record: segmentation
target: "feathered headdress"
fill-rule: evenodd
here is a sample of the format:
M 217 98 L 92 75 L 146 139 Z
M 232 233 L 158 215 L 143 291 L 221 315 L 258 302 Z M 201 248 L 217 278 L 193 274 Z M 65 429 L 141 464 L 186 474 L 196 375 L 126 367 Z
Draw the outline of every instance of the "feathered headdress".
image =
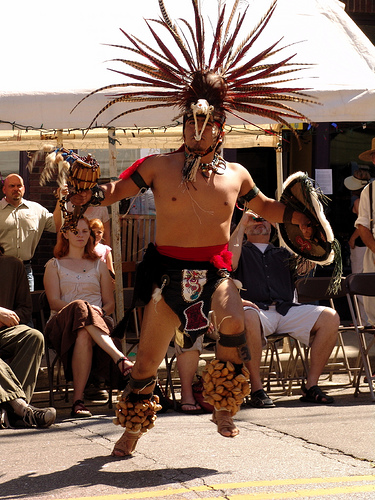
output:
M 113 70 L 134 82 L 109 85 L 93 91 L 78 103 L 95 93 L 112 89 L 120 90 L 94 117 L 89 127 L 110 107 L 124 103 L 147 103 L 121 112 L 112 119 L 109 124 L 127 114 L 157 108 L 175 107 L 179 113 L 176 119 L 189 113 L 209 115 L 223 126 L 227 113 L 246 120 L 244 114 L 258 115 L 289 127 L 288 121 L 311 121 L 287 103 L 315 103 L 311 96 L 301 93 L 304 89 L 283 86 L 288 82 L 298 79 L 286 76 L 308 66 L 290 62 L 295 54 L 281 59 L 277 62 L 269 62 L 273 57 L 287 47 L 278 48 L 279 40 L 255 55 L 253 46 L 267 25 L 276 7 L 276 0 L 253 30 L 242 40 L 238 41 L 240 30 L 246 25 L 248 7 L 240 13 L 240 0 L 235 0 L 229 17 L 225 18 L 226 2 L 218 1 L 218 18 L 213 30 L 212 46 L 207 46 L 205 24 L 198 0 L 191 0 L 195 22 L 193 26 L 184 19 L 180 20 L 185 29 L 181 29 L 169 16 L 162 0 L 158 0 L 162 18 L 145 20 L 157 47 L 151 47 L 137 37 L 121 30 L 131 45 L 111 45 L 141 56 L 142 62 L 130 59 L 113 59 L 136 70 L 140 74 Z M 154 29 L 156 23 L 169 33 L 162 39 Z

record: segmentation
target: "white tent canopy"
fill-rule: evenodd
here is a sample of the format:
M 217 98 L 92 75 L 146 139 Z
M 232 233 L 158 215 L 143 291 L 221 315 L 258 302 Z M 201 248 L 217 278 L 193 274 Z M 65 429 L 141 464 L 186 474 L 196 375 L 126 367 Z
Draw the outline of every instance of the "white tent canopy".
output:
M 108 43 L 128 45 L 119 28 L 136 35 L 147 43 L 152 43 L 144 18 L 158 18 L 160 14 L 157 0 L 141 0 L 131 9 L 127 0 L 113 0 L 110 4 L 97 0 L 67 0 L 62 4 L 40 0 L 36 2 L 20 1 L 6 4 L 0 36 L 1 47 L 8 47 L 0 52 L 0 63 L 2 70 L 0 100 L 0 149 L 22 149 L 20 145 L 25 139 L 30 147 L 32 131 L 41 131 L 36 143 L 52 137 L 57 130 L 71 131 L 78 142 L 95 114 L 107 101 L 107 93 L 97 94 L 86 100 L 71 114 L 72 109 L 89 91 L 108 84 L 124 82 L 124 78 L 106 68 L 123 70 L 125 66 L 109 59 L 130 57 L 128 51 L 104 45 Z M 280 46 L 295 44 L 282 51 L 283 57 L 297 53 L 292 62 L 313 64 L 308 69 L 302 70 L 294 86 L 312 89 L 309 93 L 319 101 L 320 105 L 300 105 L 298 109 L 315 122 L 340 121 L 374 121 L 375 97 L 375 47 L 344 11 L 342 3 L 337 0 L 278 0 L 275 12 L 270 22 L 254 46 L 254 54 L 282 38 Z M 122 130 L 133 128 L 124 147 L 135 147 L 130 139 L 153 136 L 153 148 L 158 142 L 166 144 L 165 126 L 172 124 L 176 110 L 159 110 L 141 112 L 127 115 L 112 124 Z M 254 133 L 245 133 L 240 120 L 229 117 L 228 124 L 240 126 L 239 135 L 233 131 L 226 142 L 229 147 L 243 147 L 254 138 Z M 191 21 L 191 1 L 164 0 L 172 19 L 182 16 Z M 271 3 L 267 1 L 248 0 L 250 14 L 248 18 L 255 25 Z M 216 20 L 217 0 L 201 0 L 204 15 Z M 123 109 L 117 104 L 102 116 L 97 126 L 105 125 Z M 254 124 L 265 120 L 255 116 L 249 118 Z M 250 31 L 254 26 L 247 24 L 244 33 Z M 255 146 L 259 135 L 255 131 Z M 147 147 L 144 139 L 140 147 Z M 167 132 L 176 136 L 176 130 Z

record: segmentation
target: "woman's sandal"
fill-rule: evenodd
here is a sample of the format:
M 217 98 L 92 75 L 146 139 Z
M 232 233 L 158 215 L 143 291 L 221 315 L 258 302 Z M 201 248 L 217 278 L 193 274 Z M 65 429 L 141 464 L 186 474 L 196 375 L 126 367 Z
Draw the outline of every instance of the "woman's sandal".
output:
M 134 365 L 130 366 L 131 367 L 125 365 L 125 362 L 130 362 L 130 360 L 125 356 L 123 357 L 121 357 L 116 363 L 121 373 L 124 378 L 128 376 L 131 373 L 133 366 Z
M 226 410 L 218 410 L 214 409 L 211 421 L 217 425 L 217 430 L 222 436 L 227 437 L 236 437 L 239 433 L 239 429 L 234 425 L 232 417 L 230 412 Z
M 81 400 L 77 400 L 73 403 L 71 413 L 71 417 L 76 418 L 84 418 L 91 417 L 92 415 L 90 411 L 85 407 L 84 403 L 85 402 Z
M 300 397 L 300 401 L 318 404 L 331 404 L 334 402 L 334 398 L 324 393 L 318 385 L 311 386 L 308 390 L 303 383 L 301 389 L 305 396 Z
M 130 456 L 134 450 L 138 441 L 142 434 L 142 432 L 133 432 L 126 430 L 117 442 L 116 442 L 111 455 L 112 456 L 120 458 Z

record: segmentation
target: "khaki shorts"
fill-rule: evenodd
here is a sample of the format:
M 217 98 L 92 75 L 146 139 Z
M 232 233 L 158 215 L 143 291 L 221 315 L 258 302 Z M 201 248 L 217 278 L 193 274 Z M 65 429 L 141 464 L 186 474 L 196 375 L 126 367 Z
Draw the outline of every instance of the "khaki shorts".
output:
M 198 350 L 201 354 L 203 350 L 203 343 L 204 335 L 200 335 L 196 340 L 191 348 L 181 348 L 175 341 L 175 351 L 177 356 L 184 352 Z
M 325 306 L 312 305 L 308 304 L 304 304 L 297 306 L 292 306 L 289 310 L 285 317 L 276 311 L 276 306 L 269 306 L 269 310 L 256 310 L 259 316 L 262 328 L 263 336 L 263 345 L 266 345 L 266 337 L 275 333 L 282 334 L 286 333 L 308 346 L 310 342 L 310 333 L 313 327 L 320 315 L 326 308 Z M 244 307 L 245 311 L 249 309 L 256 309 L 249 307 Z

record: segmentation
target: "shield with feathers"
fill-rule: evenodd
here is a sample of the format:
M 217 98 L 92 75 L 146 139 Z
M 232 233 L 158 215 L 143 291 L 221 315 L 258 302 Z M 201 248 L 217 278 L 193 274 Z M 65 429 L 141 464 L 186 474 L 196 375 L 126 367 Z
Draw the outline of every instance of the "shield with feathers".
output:
M 309 220 L 307 224 L 299 226 L 288 222 L 278 224 L 279 235 L 288 249 L 297 256 L 297 265 L 300 270 L 303 266 L 303 262 L 308 261 L 322 265 L 335 264 L 329 289 L 334 290 L 340 282 L 342 273 L 342 266 L 340 246 L 334 235 L 331 227 L 325 215 L 323 206 L 327 204 L 328 200 L 319 187 L 315 187 L 313 180 L 309 178 L 307 174 L 302 172 L 296 172 L 286 179 L 283 185 L 280 201 L 293 210 L 304 213 Z M 306 266 L 307 271 L 310 266 Z

